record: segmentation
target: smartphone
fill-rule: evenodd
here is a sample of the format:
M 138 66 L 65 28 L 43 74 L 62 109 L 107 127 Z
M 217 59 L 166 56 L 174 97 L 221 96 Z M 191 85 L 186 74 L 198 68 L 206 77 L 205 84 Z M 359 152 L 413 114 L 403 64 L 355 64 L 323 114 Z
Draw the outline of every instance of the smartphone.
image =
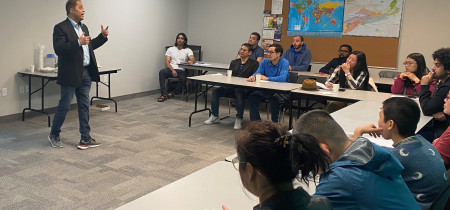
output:
M 343 91 L 342 92 L 346 90 L 346 88 L 339 88 L 339 91 Z

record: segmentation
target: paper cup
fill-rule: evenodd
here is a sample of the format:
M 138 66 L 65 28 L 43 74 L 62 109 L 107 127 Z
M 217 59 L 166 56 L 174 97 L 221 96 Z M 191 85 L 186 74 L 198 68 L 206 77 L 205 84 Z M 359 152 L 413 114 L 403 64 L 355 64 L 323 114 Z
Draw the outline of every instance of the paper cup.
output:
M 35 66 L 34 65 L 30 65 L 29 67 L 29 71 L 33 73 L 35 68 Z
M 262 75 L 258 74 L 254 77 L 256 77 L 256 82 L 260 82 L 261 80 L 261 76 Z
M 339 90 L 339 84 L 333 84 L 333 89 L 332 87 L 333 92 L 338 92 Z
M 232 75 L 232 70 L 227 70 L 227 75 L 230 79 Z

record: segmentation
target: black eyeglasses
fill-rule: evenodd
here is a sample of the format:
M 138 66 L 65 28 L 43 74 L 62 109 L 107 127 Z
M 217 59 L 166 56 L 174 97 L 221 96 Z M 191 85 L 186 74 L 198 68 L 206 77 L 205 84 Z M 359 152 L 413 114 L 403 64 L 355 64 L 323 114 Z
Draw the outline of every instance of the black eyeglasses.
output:
M 348 53 L 350 51 L 346 50 L 338 50 L 339 53 Z
M 408 66 L 410 66 L 416 64 L 415 62 L 403 62 L 403 65 Z

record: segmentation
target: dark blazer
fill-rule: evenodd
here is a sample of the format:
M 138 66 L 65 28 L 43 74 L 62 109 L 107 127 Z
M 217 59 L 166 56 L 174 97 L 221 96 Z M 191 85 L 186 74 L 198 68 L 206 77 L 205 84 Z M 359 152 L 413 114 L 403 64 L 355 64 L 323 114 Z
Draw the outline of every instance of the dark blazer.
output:
M 67 19 L 54 26 L 53 37 L 53 45 L 55 53 L 58 55 L 58 73 L 57 84 L 65 86 L 78 87 L 82 84 L 83 74 L 83 49 L 78 43 L 78 36 L 74 29 L 74 28 L 69 19 Z M 91 40 L 89 44 L 90 63 L 87 67 L 90 76 L 92 80 L 97 82 L 100 81 L 95 55 L 93 50 L 103 45 L 108 39 L 106 38 L 100 33 L 97 37 Z M 89 36 L 89 32 L 87 26 L 83 24 L 82 26 L 82 30 L 85 34 L 85 36 Z
M 238 59 L 232 60 L 229 67 L 232 71 L 232 76 L 242 77 L 246 78 L 250 77 L 253 73 L 255 73 L 259 66 L 259 62 L 255 60 L 249 59 L 247 61 L 244 65 L 243 71 L 239 73 L 240 69 L 241 60 L 240 58 Z
M 340 65 L 346 62 L 347 58 L 342 58 L 336 57 L 338 58 L 333 58 L 330 62 L 320 69 L 319 72 L 327 74 L 329 74 L 330 70 L 330 69 L 334 69 L 333 70 L 339 66 Z

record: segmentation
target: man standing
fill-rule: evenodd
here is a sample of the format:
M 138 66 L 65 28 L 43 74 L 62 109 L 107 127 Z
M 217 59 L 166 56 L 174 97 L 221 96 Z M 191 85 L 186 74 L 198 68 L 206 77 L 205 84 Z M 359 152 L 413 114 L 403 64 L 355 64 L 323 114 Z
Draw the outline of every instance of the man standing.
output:
M 312 110 L 300 116 L 295 125 L 293 131 L 294 134 L 308 134 L 316 138 L 323 151 L 328 154 L 331 162 L 328 169 L 321 174 L 319 183 L 313 197 L 325 196 L 330 200 L 334 209 L 420 209 L 416 201 L 402 178 L 401 173 L 404 168 L 391 152 L 384 148 L 372 143 L 364 137 L 360 137 L 353 141 L 350 141 L 344 131 L 339 125 L 326 111 L 320 110 Z
M 264 51 L 258 44 L 260 40 L 260 34 L 256 32 L 252 32 L 248 40 L 248 42 L 251 46 L 252 44 L 253 51 L 249 58 L 249 59 L 258 61 L 258 63 L 261 63 L 262 59 L 263 61 Z M 240 51 L 239 49 L 236 59 L 239 59 L 240 57 Z
M 175 93 L 180 93 L 183 87 L 186 82 L 186 74 L 183 68 L 179 68 L 178 64 L 185 62 L 189 64 L 194 64 L 195 60 L 192 50 L 187 45 L 188 41 L 187 36 L 183 33 L 179 33 L 176 38 L 175 45 L 167 49 L 165 56 L 166 56 L 165 62 L 166 68 L 160 70 L 159 74 L 159 78 L 161 94 L 162 95 L 158 98 L 158 102 L 162 102 L 169 98 L 174 97 Z M 171 77 L 180 79 L 173 90 L 166 90 L 165 83 L 166 79 Z
M 306 48 L 306 43 L 305 45 L 303 36 L 298 35 L 293 37 L 293 41 L 291 46 L 289 50 L 288 48 L 283 55 L 283 58 L 287 59 L 289 62 L 289 71 L 308 71 L 311 60 L 311 54 L 310 50 Z
M 262 80 L 280 82 L 289 82 L 289 63 L 286 59 L 282 58 L 283 49 L 281 45 L 277 44 L 274 44 L 269 47 L 268 52 L 268 58 L 263 59 L 257 71 L 251 76 L 246 81 L 252 82 L 256 82 L 256 75 L 260 75 Z M 261 120 L 259 112 L 259 103 L 267 99 L 270 101 L 271 117 L 272 121 L 278 123 L 278 119 L 280 102 L 282 100 L 281 96 L 270 91 L 255 91 L 249 95 L 248 99 L 250 108 L 250 120 Z
M 234 129 L 241 129 L 244 110 L 245 104 L 245 99 L 248 93 L 248 89 L 241 88 L 223 87 L 219 87 L 212 92 L 211 107 L 212 114 L 209 119 L 203 123 L 208 125 L 215 123 L 221 119 L 218 117 L 219 109 L 219 101 L 220 97 L 228 97 L 230 96 L 235 98 L 236 108 L 237 113 L 235 122 Z M 231 61 L 229 69 L 233 70 L 232 71 L 232 76 L 238 77 L 242 77 L 246 78 L 250 76 L 258 70 L 259 63 L 255 60 L 248 59 L 252 52 L 252 45 L 245 43 L 241 45 L 240 54 L 240 59 L 236 59 Z
M 335 69 L 336 68 L 342 64 L 346 62 L 347 59 L 352 51 L 352 47 L 350 45 L 344 44 L 342 45 L 341 45 L 338 51 L 338 53 L 339 53 L 337 58 L 333 58 L 330 62 L 320 69 L 319 72 L 331 75 Z
M 66 4 L 66 10 L 68 18 L 55 26 L 53 33 L 53 44 L 55 53 L 58 55 L 58 73 L 57 82 L 61 87 L 61 96 L 54 118 L 49 137 L 48 138 L 52 146 L 58 148 L 63 147 L 60 137 L 61 128 L 64 122 L 67 113 L 70 107 L 70 103 L 75 93 L 77 99 L 78 113 L 81 138 L 77 148 L 84 150 L 91 147 L 96 147 L 101 144 L 90 137 L 89 114 L 89 94 L 91 85 L 91 81 L 100 81 L 94 50 L 101 46 L 108 40 L 107 37 L 109 33 L 108 27 L 104 28 L 101 24 L 101 33 L 95 38 L 91 40 L 87 26 L 81 22 L 84 18 L 85 11 L 81 0 L 69 0 Z
M 443 108 L 444 100 L 447 96 L 450 89 L 450 48 L 442 48 L 435 51 L 432 56 L 434 61 L 434 66 L 433 64 L 432 71 L 427 75 L 422 77 L 421 82 L 421 88 L 419 96 L 420 105 L 424 114 L 428 116 L 432 115 L 434 123 L 433 128 L 435 132 L 436 137 L 440 137 L 450 124 L 450 116 L 444 113 L 443 112 Z M 439 81 L 433 95 L 430 89 L 430 85 L 434 80 Z M 431 141 L 435 139 L 432 138 L 427 140 Z

